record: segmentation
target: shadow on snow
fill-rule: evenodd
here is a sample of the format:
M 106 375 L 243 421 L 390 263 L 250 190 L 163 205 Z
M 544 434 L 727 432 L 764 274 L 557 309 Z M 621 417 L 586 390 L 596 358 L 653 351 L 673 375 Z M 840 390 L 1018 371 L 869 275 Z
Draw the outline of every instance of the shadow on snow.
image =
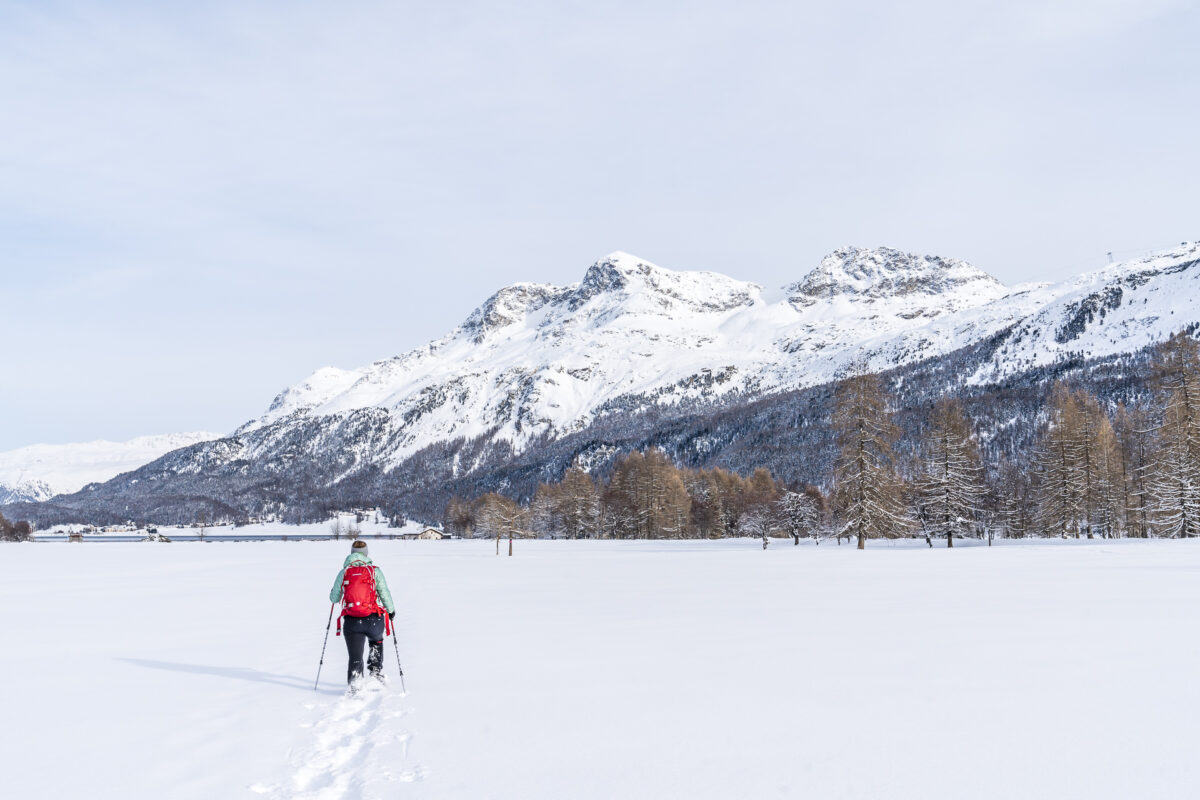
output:
M 271 683 L 297 689 L 312 691 L 312 682 L 293 675 L 278 674 L 245 667 L 228 667 L 188 664 L 147 659 L 118 657 L 116 660 L 147 668 L 202 675 L 210 675 L 227 678 L 262 683 Z M 319 690 L 323 694 L 343 694 L 344 688 Z

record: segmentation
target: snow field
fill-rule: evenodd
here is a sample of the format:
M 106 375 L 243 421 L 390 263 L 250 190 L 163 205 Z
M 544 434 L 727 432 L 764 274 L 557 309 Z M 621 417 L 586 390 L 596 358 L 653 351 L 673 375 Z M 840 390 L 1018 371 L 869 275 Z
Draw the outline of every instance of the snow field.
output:
M 329 605 L 325 598 L 347 549 L 346 542 L 9 545 L 3 549 L 9 575 L 0 587 L 0 611 L 8 632 L 8 657 L 0 660 L 5 723 L 0 729 L 0 775 L 10 796 L 116 798 L 695 798 L 1049 798 L 1188 797 L 1200 790 L 1192 743 L 1200 700 L 1196 681 L 1200 541 L 1039 542 L 936 550 L 871 542 L 868 550 L 776 542 L 764 553 L 756 539 L 716 542 L 516 542 L 516 557 L 495 557 L 491 541 L 370 542 L 399 605 L 399 635 L 409 694 L 400 694 L 391 642 L 384 656 L 391 685 L 344 699 L 345 647 L 331 632 L 319 691 L 312 690 Z

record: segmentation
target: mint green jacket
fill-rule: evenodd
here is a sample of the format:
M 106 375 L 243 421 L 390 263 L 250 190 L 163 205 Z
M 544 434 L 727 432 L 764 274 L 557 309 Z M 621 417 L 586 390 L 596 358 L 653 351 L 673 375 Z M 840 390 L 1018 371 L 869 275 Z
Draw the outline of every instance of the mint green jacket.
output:
M 373 566 L 372 560 L 361 553 L 353 553 L 346 557 L 342 568 L 338 574 L 330 594 L 331 602 L 336 603 L 342 600 L 344 574 L 346 569 L 353 566 Z M 374 573 L 378 601 L 390 615 L 395 613 L 395 608 L 392 597 L 382 570 L 376 567 Z

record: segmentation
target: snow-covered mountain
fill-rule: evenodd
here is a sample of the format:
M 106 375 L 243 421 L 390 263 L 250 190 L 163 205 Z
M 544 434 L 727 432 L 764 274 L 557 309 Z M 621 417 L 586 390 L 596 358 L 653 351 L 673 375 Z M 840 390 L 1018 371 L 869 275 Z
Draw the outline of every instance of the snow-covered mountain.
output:
M 1089 360 L 1122 359 L 1182 329 L 1200 329 L 1200 243 L 1186 243 L 1174 249 L 1053 284 L 1008 287 L 966 262 L 887 249 L 846 248 L 832 253 L 802 279 L 774 291 L 716 273 L 671 271 L 619 251 L 590 266 L 579 283 L 563 286 L 519 284 L 498 291 L 448 335 L 405 354 L 355 369 L 324 368 L 279 394 L 266 411 L 225 438 L 176 450 L 132 473 L 67 498 L 57 498 L 56 521 L 102 513 L 123 520 L 136 508 L 145 518 L 187 520 L 200 513 L 227 516 L 266 513 L 313 515 L 332 505 L 392 504 L 394 513 L 434 520 L 450 494 L 494 489 L 528 494 L 539 480 L 554 479 L 574 459 L 602 467 L 624 449 L 668 443 L 679 459 L 749 470 L 768 462 L 784 480 L 823 481 L 828 441 L 828 383 L 850 370 L 893 371 L 911 406 L 952 391 L 985 395 L 992 386 L 1022 387 L 975 409 L 990 438 L 1020 416 L 1031 424 L 1006 432 L 1009 451 L 1028 445 L 1042 383 Z M 742 444 L 748 431 L 761 436 L 748 451 Z
M 623 252 L 612 253 L 589 268 L 580 283 L 564 287 L 521 283 L 498 291 L 457 328 L 433 343 L 400 356 L 352 370 L 326 367 L 280 394 L 263 415 L 237 430 L 238 436 L 327 417 L 331 422 L 357 409 L 386 411 L 388 430 L 380 438 L 381 449 L 366 457 L 386 468 L 432 442 L 486 434 L 511 442 L 517 451 L 541 435 L 557 436 L 584 427 L 610 407 L 652 403 L 667 407 L 682 400 L 763 393 L 825 383 L 855 363 L 876 371 L 947 353 L 1015 326 L 1012 341 L 975 379 L 994 380 L 1013 371 L 1082 351 L 1091 357 L 1129 350 L 1163 338 L 1197 318 L 1200 245 L 1193 244 L 1144 260 L 1118 265 L 1063 283 L 1009 288 L 966 262 L 887 249 L 846 248 L 830 254 L 802 280 L 776 291 L 714 273 L 670 271 Z
M 12 502 L 41 502 L 57 494 L 74 493 L 89 483 L 106 481 L 119 474 L 133 470 L 171 451 L 197 443 L 220 438 L 220 434 L 201 432 L 143 436 L 124 442 L 98 441 L 70 444 L 37 444 L 0 453 L 0 504 Z
M 684 400 L 760 392 L 825 382 L 857 358 L 879 367 L 960 347 L 959 340 L 918 335 L 931 324 L 1000 301 L 1010 294 L 1002 284 L 965 262 L 880 250 L 847 249 L 831 254 L 803 280 L 776 292 L 715 273 L 670 271 L 625 253 L 615 252 L 590 267 L 580 283 L 564 287 L 521 283 L 498 291 L 451 333 L 423 348 L 354 370 L 324 368 L 279 395 L 266 413 L 236 431 L 239 435 L 315 417 L 336 417 L 361 408 L 385 409 L 391 421 L 387 459 L 391 464 L 436 440 L 490 434 L 511 442 L 519 450 L 535 437 L 576 431 L 622 399 L 669 405 Z M 1036 308 L 1033 295 L 1020 293 L 991 317 L 990 330 Z

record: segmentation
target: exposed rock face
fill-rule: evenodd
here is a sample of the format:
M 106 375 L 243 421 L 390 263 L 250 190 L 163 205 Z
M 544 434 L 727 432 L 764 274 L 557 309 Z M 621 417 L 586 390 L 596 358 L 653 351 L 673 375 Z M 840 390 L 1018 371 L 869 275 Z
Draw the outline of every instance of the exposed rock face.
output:
M 887 300 L 921 295 L 958 305 L 961 299 L 973 304 L 984 298 L 996 299 L 1008 293 L 1006 287 L 993 277 L 963 261 L 935 256 L 920 256 L 888 248 L 869 249 L 844 248 L 831 253 L 803 280 L 786 288 L 792 301 L 805 305 L 842 296 L 860 300 Z

